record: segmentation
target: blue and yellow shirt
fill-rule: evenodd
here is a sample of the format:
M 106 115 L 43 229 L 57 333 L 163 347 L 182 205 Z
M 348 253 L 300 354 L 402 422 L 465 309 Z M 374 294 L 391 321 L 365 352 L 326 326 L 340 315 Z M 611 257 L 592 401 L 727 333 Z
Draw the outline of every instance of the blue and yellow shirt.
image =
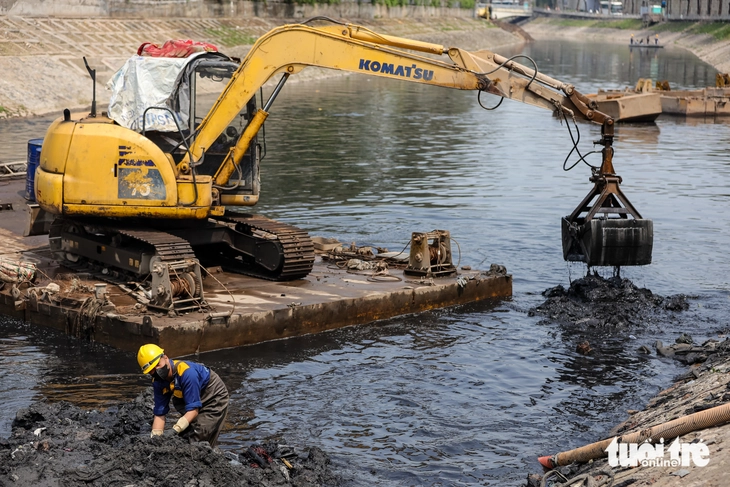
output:
M 202 407 L 201 392 L 208 384 L 210 377 L 210 371 L 207 367 L 194 362 L 180 361 L 176 362 L 170 359 L 171 368 L 174 376 L 170 382 L 158 380 L 154 380 L 153 384 L 154 396 L 154 416 L 164 416 L 170 411 L 169 402 L 173 396 L 184 401 L 186 411 Z

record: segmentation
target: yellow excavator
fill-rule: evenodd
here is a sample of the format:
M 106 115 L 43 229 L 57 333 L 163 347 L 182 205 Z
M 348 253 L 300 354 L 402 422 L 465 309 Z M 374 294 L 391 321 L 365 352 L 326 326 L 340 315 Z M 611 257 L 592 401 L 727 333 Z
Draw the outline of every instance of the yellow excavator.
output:
M 53 217 L 47 229 L 51 249 L 65 266 L 90 266 L 112 277 L 146 280 L 150 306 L 175 312 L 193 308 L 204 302 L 200 265 L 219 265 L 228 270 L 275 280 L 292 280 L 307 276 L 314 261 L 313 243 L 306 231 L 293 226 L 230 209 L 255 205 L 259 196 L 259 165 L 261 150 L 257 137 L 273 103 L 288 78 L 312 66 L 477 92 L 480 106 L 483 92 L 544 108 L 574 122 L 576 117 L 601 124 L 602 165 L 592 171 L 593 190 L 563 223 L 564 258 L 593 265 L 643 265 L 651 263 L 653 234 L 652 221 L 643 219 L 622 193 L 612 164 L 614 123 L 573 87 L 540 73 L 533 61 L 531 68 L 489 51 L 472 52 L 419 41 L 380 34 L 364 27 L 317 17 L 303 23 L 280 26 L 261 36 L 241 62 L 218 53 L 199 55 L 185 65 L 167 102 L 146 108 L 136 127 L 123 126 L 105 113 L 97 115 L 94 101 L 91 113 L 71 114 L 68 109 L 46 131 L 35 179 L 36 200 L 41 209 Z M 279 81 L 262 108 L 256 108 L 256 95 L 266 82 L 279 75 Z M 147 121 L 162 118 L 174 121 L 173 130 L 160 131 Z M 219 86 L 215 100 L 203 95 Z

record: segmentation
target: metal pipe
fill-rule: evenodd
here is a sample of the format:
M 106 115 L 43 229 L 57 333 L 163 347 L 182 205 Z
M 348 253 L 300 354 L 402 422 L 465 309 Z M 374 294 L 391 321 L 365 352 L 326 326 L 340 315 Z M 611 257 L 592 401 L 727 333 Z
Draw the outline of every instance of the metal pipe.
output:
M 364 27 L 352 24 L 347 25 L 351 37 L 355 39 L 378 44 L 383 45 L 440 55 L 444 54 L 449 51 L 442 45 L 408 39 L 377 33 Z

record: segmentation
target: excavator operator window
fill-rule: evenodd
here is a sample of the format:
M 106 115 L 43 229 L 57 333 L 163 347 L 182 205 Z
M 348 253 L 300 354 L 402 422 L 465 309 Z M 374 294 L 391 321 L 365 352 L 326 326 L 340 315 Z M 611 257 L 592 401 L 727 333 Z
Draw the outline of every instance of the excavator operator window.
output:
M 178 114 L 181 121 L 181 133 L 175 132 L 148 134 L 164 151 L 171 154 L 177 163 L 186 156 L 185 140 L 190 146 L 194 143 L 203 120 L 208 115 L 233 75 L 241 65 L 234 59 L 219 53 L 205 53 L 192 60 L 178 76 L 175 89 L 169 99 L 169 108 Z M 195 166 L 196 174 L 215 175 L 232 147 L 236 144 L 248 122 L 256 111 L 256 101 L 254 96 L 237 114 L 231 114 L 232 120 L 205 152 L 202 161 Z M 257 194 L 258 183 L 259 149 L 257 137 L 253 137 L 251 146 L 244 156 L 231 179 L 231 186 L 235 186 L 242 194 Z
M 189 78 L 190 128 L 194 140 L 198 127 L 211 110 L 239 65 L 233 62 L 216 59 L 207 59 L 196 62 Z M 212 145 L 206 149 L 203 162 L 196 170 L 201 174 L 214 175 L 231 149 L 235 145 L 246 126 L 256 110 L 256 101 L 252 99 L 236 114 L 227 128 L 220 134 Z M 258 148 L 257 141 L 255 138 L 249 150 L 240 162 L 240 169 L 233 177 L 235 184 L 243 188 L 251 188 L 258 172 Z
M 198 63 L 190 80 L 191 97 L 190 118 L 192 125 L 191 130 L 196 130 L 202 121 L 209 112 L 239 65 L 233 63 L 216 61 L 206 61 Z M 241 117 L 236 117 L 229 127 L 221 133 L 217 140 L 206 152 L 206 158 L 216 155 L 225 155 L 237 139 L 243 128 Z

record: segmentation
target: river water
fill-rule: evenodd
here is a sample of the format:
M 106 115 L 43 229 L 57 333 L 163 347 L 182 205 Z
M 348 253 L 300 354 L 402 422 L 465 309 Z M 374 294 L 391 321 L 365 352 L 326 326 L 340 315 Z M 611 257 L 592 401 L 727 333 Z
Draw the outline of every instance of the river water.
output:
M 541 291 L 585 274 L 585 266 L 562 261 L 559 220 L 573 210 L 590 189 L 588 168 L 583 164 L 568 172 L 561 170 L 571 145 L 566 126 L 548 112 L 507 100 L 495 112 L 479 108 L 475 94 L 360 76 L 288 84 L 276 102 L 266 126 L 266 156 L 262 164 L 261 213 L 306 228 L 313 234 L 401 250 L 412 231 L 449 230 L 460 247 L 460 264 L 488 269 L 490 263 L 504 264 L 514 277 L 514 297 L 508 300 L 435 311 L 307 337 L 200 355 L 199 359 L 219 372 L 232 394 L 232 406 L 221 448 L 230 449 L 274 437 L 295 446 L 316 445 L 327 451 L 349 485 L 522 485 L 527 473 L 539 471 L 536 458 L 598 440 L 626 416 L 626 409 L 639 409 L 683 369 L 666 360 L 640 354 L 636 349 L 660 339 L 667 343 L 686 330 L 700 341 L 724 332 L 728 317 L 730 213 L 725 211 L 730 198 L 730 134 L 727 121 L 660 117 L 654 125 L 618 125 L 614 165 L 624 181 L 623 190 L 643 216 L 654 220 L 655 239 L 652 265 L 621 271 L 636 284 L 663 295 L 682 293 L 693 296 L 690 309 L 657 326 L 581 334 L 529 317 L 526 310 L 542 301 Z M 132 398 L 148 384 L 138 375 L 134 354 L 71 339 L 54 332 L 4 320 L 0 332 L 0 436 L 8 436 L 15 410 L 39 399 L 67 400 L 89 407 L 102 407 L 115 399 Z M 508 56 L 523 51 L 547 74 L 573 84 L 582 92 L 633 85 L 640 76 L 669 80 L 674 89 L 713 86 L 715 70 L 686 52 L 669 49 L 629 52 L 625 46 L 543 41 L 500 53 Z M 26 139 L 41 137 L 49 119 L 0 122 L 0 160 L 23 159 Z M 580 122 L 581 150 L 589 152 L 601 129 Z M 595 351 L 587 357 L 575 353 L 575 345 L 587 337 Z

